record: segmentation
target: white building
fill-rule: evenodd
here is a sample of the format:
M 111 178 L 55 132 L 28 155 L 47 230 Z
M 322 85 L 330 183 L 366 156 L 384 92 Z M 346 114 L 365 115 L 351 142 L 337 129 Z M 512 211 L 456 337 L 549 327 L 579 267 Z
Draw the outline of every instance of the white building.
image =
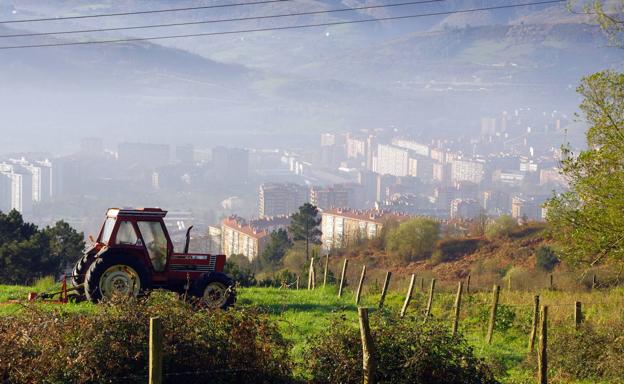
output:
M 387 174 L 402 177 L 408 175 L 409 150 L 396 147 L 391 145 L 379 144 L 377 148 L 377 158 L 375 171 L 380 174 Z
M 428 145 L 419 143 L 414 141 L 405 139 L 396 138 L 392 140 L 392 144 L 397 147 L 409 150 L 418 155 L 428 157 L 430 156 L 430 149 Z
M 481 183 L 484 177 L 484 162 L 480 161 L 456 160 L 451 161 L 451 182 L 456 183 L 462 181 L 468 181 L 477 184 Z

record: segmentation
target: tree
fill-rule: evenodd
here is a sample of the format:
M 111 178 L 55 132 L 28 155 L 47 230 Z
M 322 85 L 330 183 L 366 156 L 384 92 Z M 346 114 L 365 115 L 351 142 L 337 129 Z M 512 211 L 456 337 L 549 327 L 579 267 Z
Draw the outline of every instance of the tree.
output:
M 289 229 L 293 236 L 293 240 L 305 240 L 306 250 L 306 259 L 309 259 L 309 252 L 310 244 L 321 244 L 320 238 L 322 233 L 319 227 L 321 223 L 321 219 L 319 216 L 318 208 L 310 203 L 304 203 L 299 209 L 299 211 L 291 216 L 291 223 Z
M 84 234 L 78 232 L 67 223 L 61 220 L 57 222 L 53 227 L 47 227 L 42 231 L 46 234 L 50 241 L 50 252 L 65 264 L 71 264 L 75 262 L 81 257 L 85 246 L 84 239 Z
M 429 218 L 419 217 L 401 223 L 398 227 L 390 230 L 387 236 L 386 243 L 386 250 L 401 261 L 406 262 L 428 258 L 432 253 L 439 236 L 440 230 L 440 226 L 438 222 Z
M 47 275 L 57 275 L 67 263 L 75 261 L 81 253 L 84 246 L 83 235 L 78 233 L 65 222 L 57 222 L 55 226 L 40 230 L 33 224 L 24 222 L 21 214 L 14 210 L 6 214 L 0 212 L 0 283 L 16 284 L 29 282 L 35 278 Z
M 595 22 L 597 23 L 606 34 L 611 43 L 619 47 L 624 46 L 624 36 L 622 36 L 624 32 L 624 0 L 595 0 L 583 4 L 583 11 L 593 17 Z M 571 10 L 579 1 L 577 0 L 570 0 L 568 5 Z
M 624 74 L 610 71 L 603 71 L 584 78 L 577 91 L 584 97 L 580 106 L 589 127 L 586 135 L 587 149 L 575 154 L 569 146 L 562 147 L 563 157 L 560 170 L 566 177 L 570 186 L 570 191 L 555 196 L 546 203 L 547 219 L 551 225 L 553 237 L 557 240 L 562 251 L 561 256 L 573 264 L 593 265 L 608 260 L 624 261 L 624 214 L 624 115 Z
M 499 237 L 506 237 L 510 236 L 514 229 L 518 227 L 517 220 L 507 215 L 503 215 L 490 222 L 486 227 L 485 234 L 488 239 L 493 239 Z
M 545 271 L 549 272 L 553 270 L 555 266 L 560 262 L 555 252 L 550 247 L 546 246 L 542 246 L 537 250 L 536 255 L 536 267 Z
M 270 266 L 275 267 L 281 263 L 287 251 L 292 245 L 292 244 L 288 236 L 288 232 L 283 229 L 279 229 L 270 233 L 269 242 L 262 253 L 260 259 L 260 263 L 264 266 Z

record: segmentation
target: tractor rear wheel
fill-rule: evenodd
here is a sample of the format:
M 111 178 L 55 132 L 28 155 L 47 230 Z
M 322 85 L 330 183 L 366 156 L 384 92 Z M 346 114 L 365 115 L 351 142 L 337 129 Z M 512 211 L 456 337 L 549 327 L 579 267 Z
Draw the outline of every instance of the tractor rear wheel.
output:
M 85 280 L 85 291 L 87 298 L 92 302 L 97 302 L 105 298 L 110 298 L 116 295 L 131 296 L 135 297 L 150 288 L 151 282 L 149 272 L 146 267 L 135 258 L 127 255 L 104 255 L 93 262 L 86 273 Z
M 77 294 L 82 295 L 85 293 L 84 286 L 81 287 L 85 280 L 85 276 L 89 267 L 95 258 L 95 254 L 86 253 L 77 261 L 73 269 L 71 281 L 72 287 L 76 288 Z
M 223 273 L 215 272 L 204 274 L 194 282 L 191 294 L 198 299 L 199 306 L 214 309 L 218 308 L 225 309 L 229 307 L 235 303 L 236 299 L 235 284 L 233 280 Z

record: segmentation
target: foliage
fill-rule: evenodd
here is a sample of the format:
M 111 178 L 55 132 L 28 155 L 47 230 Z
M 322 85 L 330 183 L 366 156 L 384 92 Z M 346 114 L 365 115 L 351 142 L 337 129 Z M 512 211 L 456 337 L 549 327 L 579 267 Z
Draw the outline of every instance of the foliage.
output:
M 164 335 L 164 372 L 167 383 L 186 381 L 195 383 L 282 382 L 290 381 L 289 345 L 281 336 L 275 323 L 253 309 L 239 309 L 235 311 L 196 311 L 190 305 L 179 300 L 171 293 L 155 292 L 146 300 L 118 299 L 103 305 L 91 314 L 63 314 L 41 311 L 34 308 L 12 317 L 0 317 L 0 378 L 3 382 L 20 383 L 49 382 L 86 382 L 95 383 L 118 382 L 145 382 L 147 377 L 148 330 L 150 317 L 157 316 L 162 319 Z
M 304 240 L 306 245 L 306 258 L 309 258 L 309 244 L 320 244 L 320 240 L 322 232 L 319 228 L 321 222 L 321 218 L 317 207 L 309 203 L 306 203 L 299 208 L 299 211 L 291 216 L 291 223 L 289 228 L 294 240 Z
M 506 215 L 502 215 L 491 222 L 486 226 L 485 234 L 488 239 L 492 239 L 500 237 L 509 237 L 518 225 L 516 220 L 510 216 Z
M 63 221 L 58 221 L 54 227 L 47 227 L 40 231 L 34 224 L 24 222 L 20 212 L 13 210 L 7 214 L 0 213 L 0 283 L 10 284 L 31 281 L 35 278 L 47 275 L 57 275 L 67 263 L 75 261 L 79 256 L 84 245 L 82 233 L 78 233 Z
M 597 73 L 583 79 L 578 91 L 584 98 L 580 106 L 589 126 L 586 136 L 588 149 L 574 155 L 569 146 L 563 148 L 562 172 L 570 183 L 570 190 L 552 198 L 547 204 L 547 218 L 552 228 L 553 237 L 561 247 L 563 257 L 572 264 L 587 264 L 592 265 L 609 260 L 624 260 L 624 237 L 620 229 L 624 226 L 624 162 L 624 81 L 624 73 L 607 71 Z
M 583 4 L 583 8 L 584 12 L 592 16 L 594 20 L 601 28 L 605 32 L 611 43 L 620 48 L 624 46 L 624 16 L 624 0 L 594 0 Z M 571 0 L 570 5 L 572 6 L 580 1 L 575 0 Z
M 456 260 L 464 256 L 475 252 L 481 244 L 481 239 L 476 239 L 448 238 L 440 241 L 437 245 L 431 259 L 432 263 L 436 265 L 440 263 Z
M 82 255 L 83 250 L 85 246 L 83 233 L 79 233 L 66 222 L 61 220 L 51 227 L 46 227 L 43 231 L 50 240 L 50 251 L 53 257 L 60 260 L 66 265 L 70 265 L 76 262 Z
M 556 265 L 560 262 L 555 252 L 550 247 L 546 246 L 542 246 L 537 250 L 536 255 L 536 267 L 542 270 L 549 272 L 553 270 Z
M 390 315 L 383 316 L 373 315 L 371 319 L 371 323 L 377 370 L 376 377 L 379 382 L 416 384 L 421 383 L 497 383 L 488 367 L 483 362 L 474 356 L 472 349 L 462 337 L 453 337 L 444 326 L 433 324 L 422 325 L 420 321 L 410 321 Z M 360 333 L 358 329 L 345 322 L 344 318 L 337 320 L 323 333 L 311 341 L 311 345 L 306 352 L 305 360 L 311 375 L 311 383 L 353 383 L 362 382 Z
M 583 324 L 579 330 L 568 327 L 559 330 L 553 334 L 549 354 L 549 362 L 554 370 L 566 381 L 573 379 L 621 379 L 624 375 L 624 367 L 622 363 L 624 356 L 624 321 L 620 320 L 608 327 L 598 329 L 587 323 Z
M 389 231 L 386 240 L 386 250 L 392 254 L 397 259 L 402 262 L 408 262 L 427 258 L 431 255 L 439 236 L 440 230 L 439 223 L 434 220 L 423 217 L 418 217 L 401 223 L 399 226 Z
M 230 257 L 226 262 L 224 269 L 224 273 L 231 277 L 236 283 L 243 287 L 248 287 L 256 285 L 256 279 L 254 274 L 249 267 L 242 266 L 238 264 Z
M 286 253 L 292 244 L 288 236 L 288 232 L 283 229 L 278 229 L 277 231 L 273 231 L 270 235 L 268 243 L 260 256 L 259 261 L 261 268 L 269 268 L 273 269 L 277 266 L 280 265 Z

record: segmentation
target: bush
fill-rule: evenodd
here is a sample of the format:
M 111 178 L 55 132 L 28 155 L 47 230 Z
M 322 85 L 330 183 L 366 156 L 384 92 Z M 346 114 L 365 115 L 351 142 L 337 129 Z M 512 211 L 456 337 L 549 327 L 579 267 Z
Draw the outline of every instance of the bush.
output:
M 398 227 L 390 230 L 387 235 L 386 242 L 386 249 L 397 259 L 401 262 L 407 262 L 425 259 L 431 256 L 439 236 L 439 223 L 434 220 L 422 217 L 418 217 L 401 223 Z
M 439 242 L 432 256 L 431 262 L 435 265 L 442 263 L 456 260 L 468 254 L 474 253 L 477 250 L 481 243 L 480 239 L 461 239 L 451 238 L 442 240 Z
M 173 293 L 156 291 L 144 300 L 120 299 L 98 306 L 93 314 L 82 314 L 42 311 L 33 306 L 12 317 L 0 317 L 0 381 L 14 383 L 48 382 L 52 383 L 83 382 L 95 383 L 122 382 L 146 382 L 147 371 L 149 318 L 157 315 L 162 319 L 164 334 L 164 372 L 167 383 L 185 381 L 194 383 L 289 382 L 290 366 L 288 353 L 289 345 L 278 332 L 277 325 L 255 310 L 239 308 L 235 311 L 196 311 L 187 303 L 179 301 Z
M 497 218 L 486 226 L 486 236 L 488 239 L 492 239 L 500 237 L 509 237 L 512 233 L 518 226 L 517 221 L 513 218 L 507 215 L 504 215 Z
M 385 316 L 376 314 L 371 317 L 371 322 L 377 370 L 376 377 L 379 382 L 394 383 L 436 383 L 440 384 L 451 383 L 480 384 L 497 383 L 489 369 L 481 360 L 475 357 L 472 350 L 464 339 L 458 336 L 454 337 L 442 326 L 434 324 L 423 325 L 418 320 L 411 321 L 407 318 L 401 319 L 392 315 Z M 355 383 L 362 382 L 361 360 L 362 360 L 359 330 L 343 319 L 336 319 L 333 325 L 328 328 L 326 332 L 311 340 L 311 346 L 306 352 L 305 360 L 310 373 L 310 383 Z
M 549 272 L 553 270 L 556 265 L 559 264 L 560 260 L 555 253 L 550 247 L 546 246 L 542 246 L 537 250 L 536 255 L 536 268 Z
M 257 283 L 254 273 L 252 272 L 250 268 L 243 267 L 236 263 L 230 260 L 227 260 L 224 269 L 224 273 L 231 277 L 238 284 L 243 287 L 255 286 Z
M 572 380 L 585 380 L 589 379 L 596 380 L 621 380 L 624 375 L 624 367 L 622 363 L 624 357 L 624 321 L 620 319 L 616 322 L 600 328 L 584 323 L 578 330 L 568 327 L 563 327 L 554 332 L 549 347 L 549 364 L 564 383 Z

